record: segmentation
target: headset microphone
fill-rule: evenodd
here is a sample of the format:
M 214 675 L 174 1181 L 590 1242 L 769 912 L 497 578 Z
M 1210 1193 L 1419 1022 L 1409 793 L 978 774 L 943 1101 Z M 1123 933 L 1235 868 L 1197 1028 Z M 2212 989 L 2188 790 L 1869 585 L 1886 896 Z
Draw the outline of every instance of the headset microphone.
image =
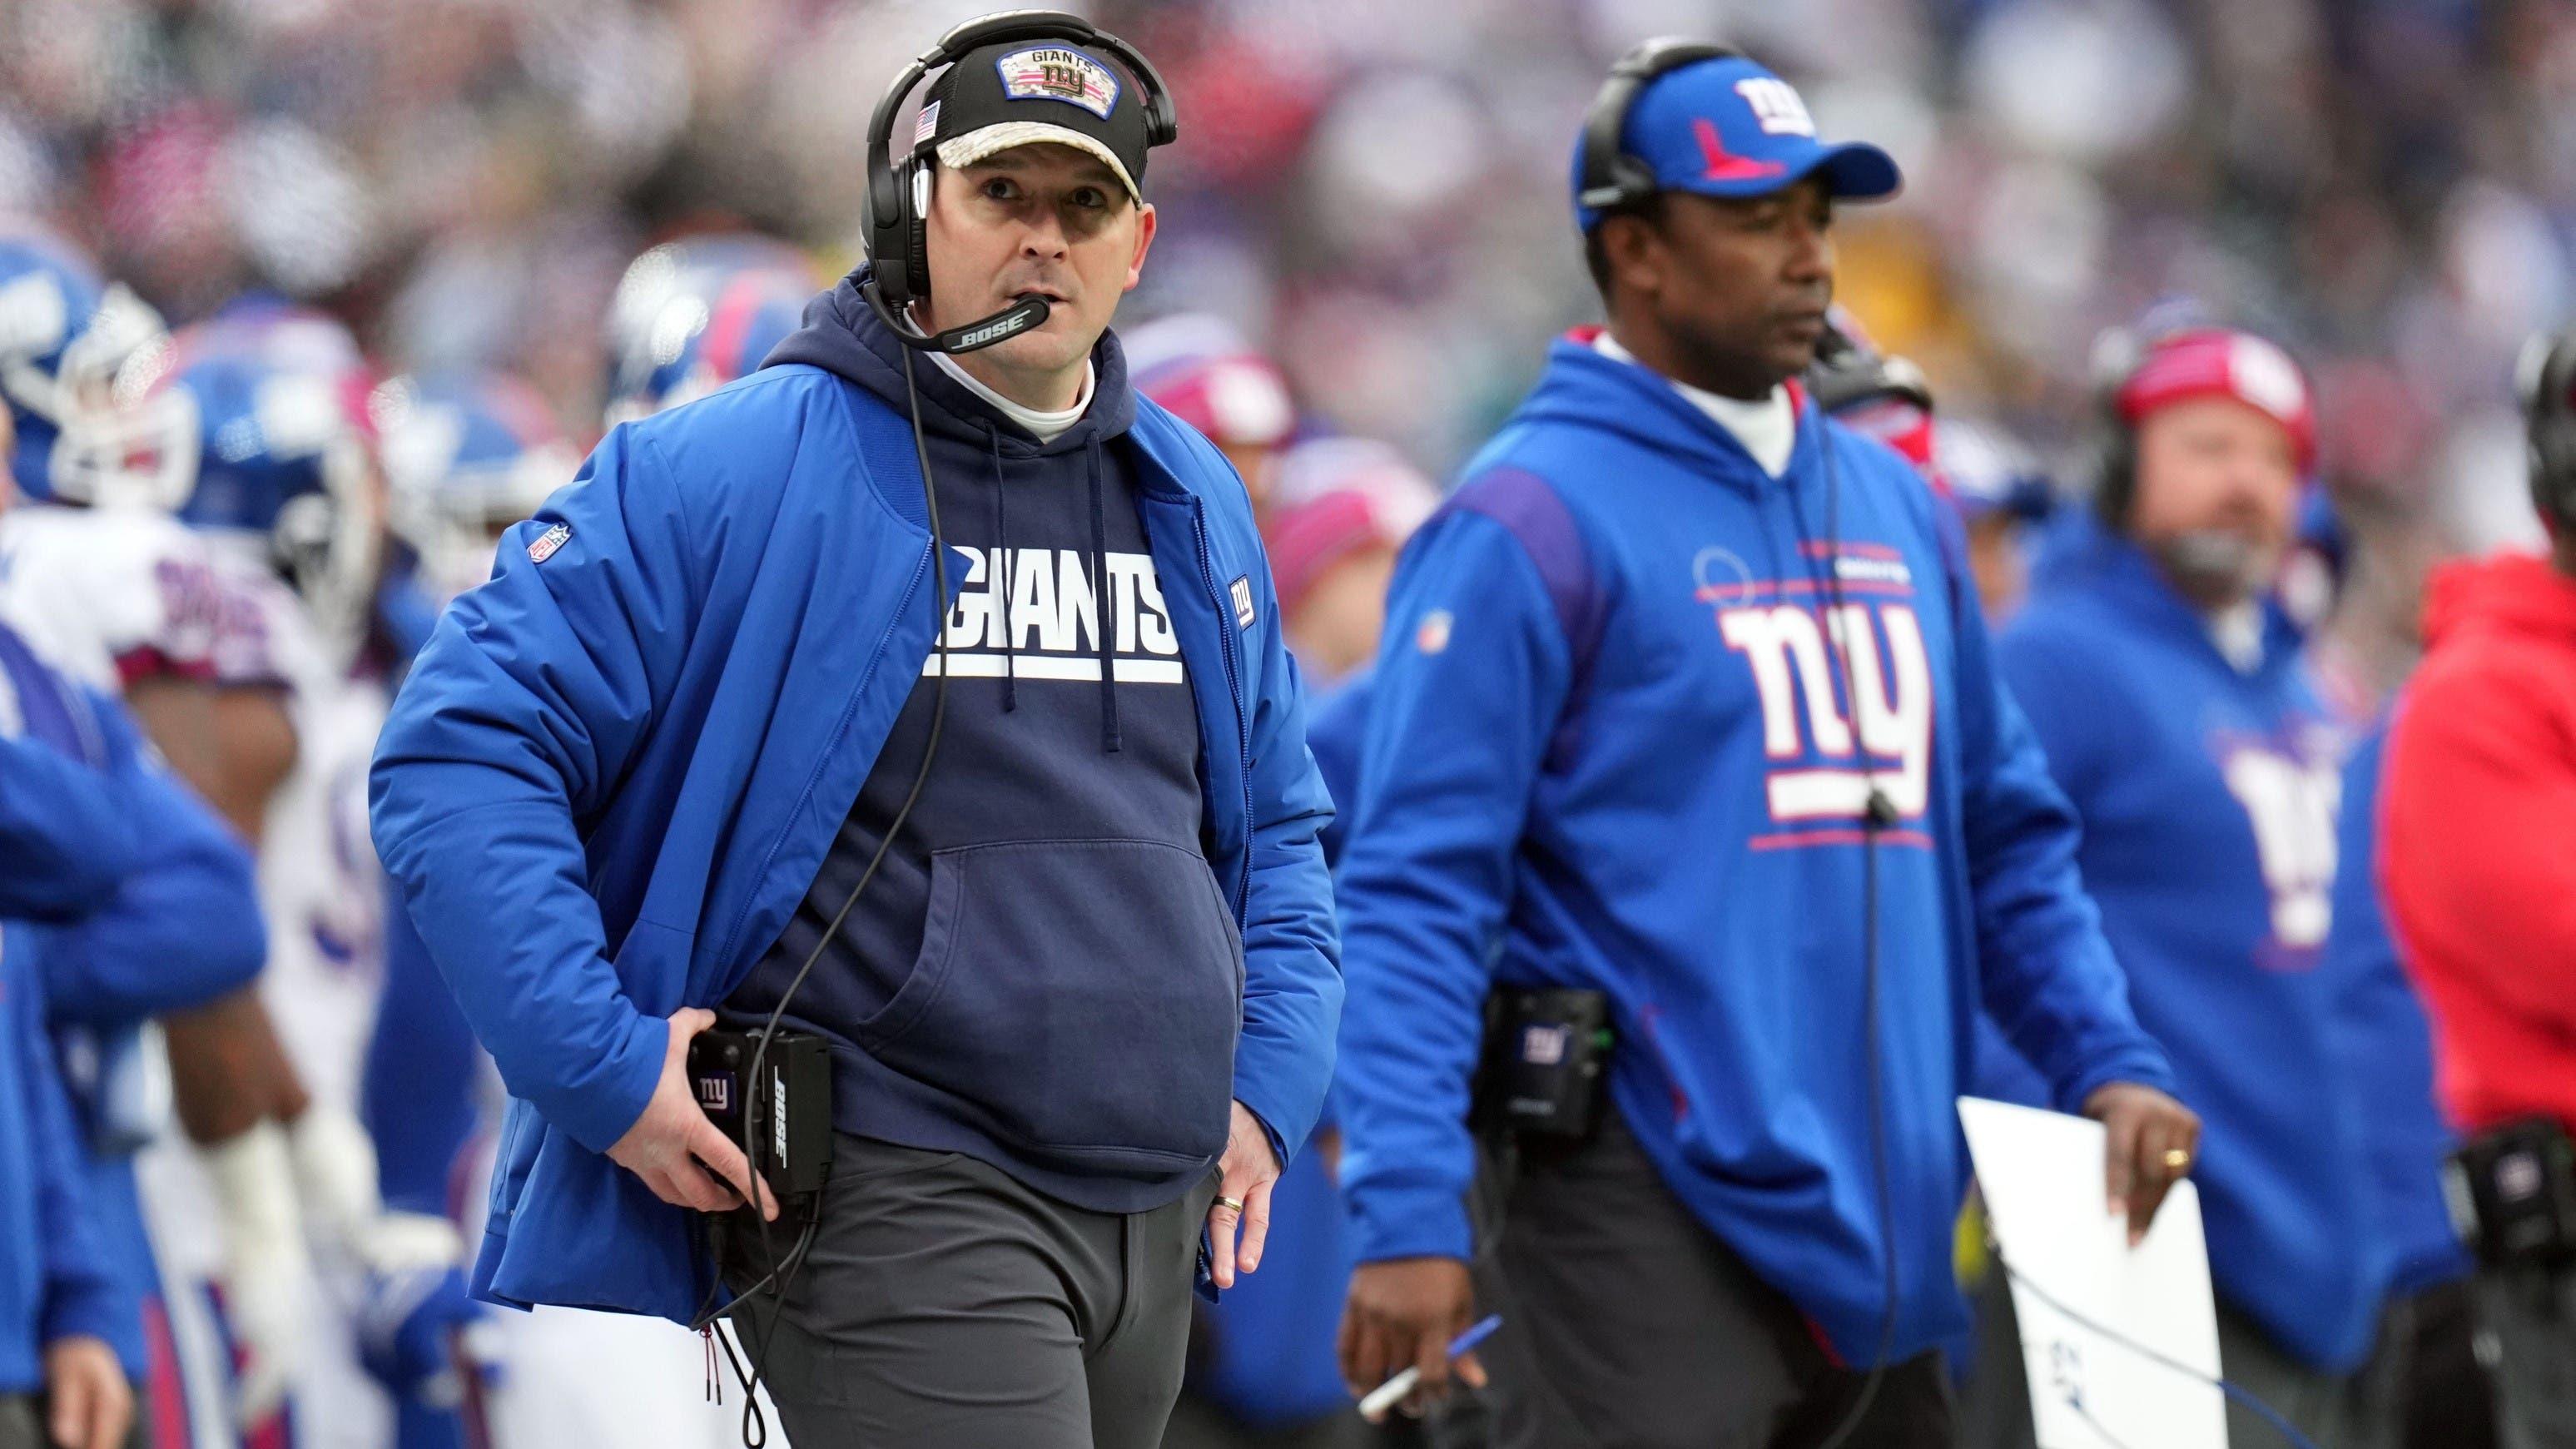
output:
M 958 354 L 989 347 L 1043 325 L 1051 313 L 1052 304 L 1044 295 L 1024 293 L 1010 307 L 972 322 L 933 334 L 921 331 L 887 304 L 874 280 L 862 281 L 860 291 L 884 324 L 904 345 L 920 350 Z

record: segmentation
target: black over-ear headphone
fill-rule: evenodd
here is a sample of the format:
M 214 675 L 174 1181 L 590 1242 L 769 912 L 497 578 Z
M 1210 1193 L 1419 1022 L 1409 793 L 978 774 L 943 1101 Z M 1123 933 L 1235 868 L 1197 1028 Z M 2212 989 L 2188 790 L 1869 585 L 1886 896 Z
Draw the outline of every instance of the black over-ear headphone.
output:
M 1669 36 L 1645 40 L 1624 54 L 1614 64 L 1587 111 L 1583 129 L 1583 165 L 1579 203 L 1584 207 L 1603 214 L 1642 205 L 1660 189 L 1647 162 L 1622 150 L 1621 143 L 1628 114 L 1638 95 L 1655 79 L 1677 68 L 1707 60 L 1743 58 L 1742 50 L 1723 44 Z
M 1828 319 L 1805 380 L 1810 395 L 1827 415 L 1838 415 L 1846 409 L 1882 399 L 1900 400 L 1930 414 L 1935 406 L 1927 376 L 1911 359 L 1867 348 Z
M 866 248 L 869 274 L 861 293 L 889 329 L 909 347 L 955 353 L 989 346 L 1043 324 L 1051 306 L 1044 297 L 1027 293 L 1003 311 L 935 334 L 922 333 L 905 315 L 910 303 L 928 296 L 927 217 L 932 169 L 925 155 L 926 138 L 897 164 L 891 152 L 893 128 L 902 106 L 927 73 L 985 45 L 1022 40 L 1059 40 L 1108 52 L 1125 67 L 1142 91 L 1149 148 L 1171 143 L 1179 134 L 1172 97 L 1155 68 L 1131 44 L 1075 15 L 1043 10 L 1002 12 L 957 25 L 903 69 L 874 110 L 867 138 Z
M 2147 355 L 2152 339 L 2134 328 L 2120 327 L 2104 332 L 2095 343 L 2090 361 L 2099 436 L 2093 501 L 2100 516 L 2115 529 L 2125 528 L 2136 490 L 2135 431 L 2120 411 L 2119 396 Z
M 2517 369 L 2517 390 L 2528 433 L 2531 491 L 2535 507 L 2558 529 L 2576 531 L 2576 332 L 2536 335 L 2525 344 Z

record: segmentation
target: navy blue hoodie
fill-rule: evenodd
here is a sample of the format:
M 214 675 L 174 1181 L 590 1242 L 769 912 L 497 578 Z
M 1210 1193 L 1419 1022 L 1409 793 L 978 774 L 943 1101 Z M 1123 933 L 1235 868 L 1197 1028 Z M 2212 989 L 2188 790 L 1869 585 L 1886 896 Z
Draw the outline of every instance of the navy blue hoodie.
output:
M 906 409 L 909 363 L 951 566 L 965 582 L 947 622 L 947 658 L 932 653 L 803 901 L 726 1009 L 764 1018 L 813 955 L 786 1019 L 835 1042 L 835 1125 L 845 1132 L 983 1159 L 1048 1194 L 1099 1211 L 1137 1211 L 1174 1198 L 1224 1145 L 1240 989 L 1240 942 L 1203 848 L 1197 712 L 1137 507 L 1135 463 L 1125 434 L 1136 412 L 1114 335 L 1097 344 L 1092 402 L 1073 427 L 1041 443 L 925 357 L 909 358 L 848 282 L 818 299 L 768 363 L 820 365 Z M 935 760 L 919 800 L 862 895 L 826 939 L 911 789 L 930 741 L 941 672 L 949 675 Z

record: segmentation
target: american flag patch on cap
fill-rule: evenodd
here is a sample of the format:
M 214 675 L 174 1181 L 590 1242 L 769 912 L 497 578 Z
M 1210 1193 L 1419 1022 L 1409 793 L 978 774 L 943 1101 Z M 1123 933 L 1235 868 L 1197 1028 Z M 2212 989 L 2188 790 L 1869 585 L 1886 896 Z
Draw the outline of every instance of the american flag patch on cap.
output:
M 933 100 L 921 106 L 913 133 L 913 144 L 916 148 L 930 139 L 935 132 L 941 108 L 941 101 Z
M 553 556 L 572 537 L 572 531 L 568 524 L 558 522 L 553 525 L 528 546 L 527 553 L 532 562 L 541 564 Z

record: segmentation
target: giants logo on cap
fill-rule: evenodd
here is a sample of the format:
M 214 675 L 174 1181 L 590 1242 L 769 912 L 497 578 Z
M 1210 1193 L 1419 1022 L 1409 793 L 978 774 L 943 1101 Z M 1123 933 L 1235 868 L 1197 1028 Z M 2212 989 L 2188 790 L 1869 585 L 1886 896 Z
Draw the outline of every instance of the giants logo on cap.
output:
M 1790 134 L 1814 137 L 1816 128 L 1801 98 L 1789 84 L 1775 77 L 1759 76 L 1739 81 L 1734 89 L 1746 102 L 1766 134 Z
M 1107 67 L 1082 52 L 1062 46 L 1042 46 L 1013 52 L 999 58 L 996 63 L 1005 94 L 1010 99 L 1048 99 L 1078 105 L 1106 121 L 1117 103 L 1121 85 Z

